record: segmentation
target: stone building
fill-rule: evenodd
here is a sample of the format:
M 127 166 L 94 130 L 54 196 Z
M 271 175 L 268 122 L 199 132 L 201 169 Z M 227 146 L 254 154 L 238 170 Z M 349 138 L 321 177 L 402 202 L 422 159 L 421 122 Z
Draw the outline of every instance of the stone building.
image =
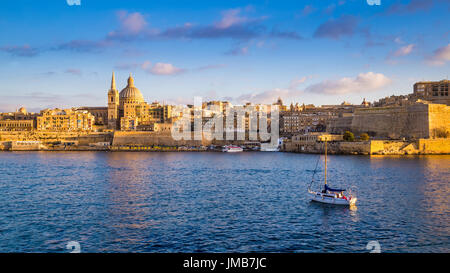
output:
M 442 80 L 440 81 L 430 81 L 418 82 L 414 84 L 414 88 L 413 93 L 423 99 L 437 104 L 443 104 L 450 105 L 450 95 L 449 97 L 450 80 Z
M 405 95 L 393 95 L 378 100 L 373 103 L 373 106 L 377 107 L 396 106 L 402 106 L 411 105 L 415 103 L 419 100 L 423 100 L 428 101 L 432 103 L 450 105 L 450 98 L 449 94 L 450 82 L 449 80 L 443 80 L 439 81 L 430 81 L 416 82 L 413 87 L 413 93 Z
M 107 125 L 108 121 L 108 108 L 106 107 L 78 107 L 75 109 L 80 110 L 85 110 L 87 111 L 93 115 L 95 119 L 95 125 Z
M 292 110 L 280 112 L 280 132 L 281 136 L 287 136 L 287 137 L 298 134 L 304 134 L 310 132 L 325 132 L 332 122 L 337 121 L 342 121 L 343 116 L 347 118 L 346 122 L 348 123 L 348 116 L 351 116 L 355 108 L 367 107 L 364 100 L 363 105 L 352 105 L 345 102 L 339 105 L 324 105 L 320 107 L 314 107 L 310 105 L 306 106 L 305 105 L 299 106 L 298 105 L 290 107 Z M 337 133 L 340 133 L 339 129 Z
M 62 110 L 57 108 L 55 109 L 46 109 L 41 111 L 41 115 L 37 117 L 37 130 L 42 131 L 88 131 L 92 130 L 95 122 L 95 117 L 90 113 L 87 110 L 67 109 Z
M 23 106 L 15 112 L 4 113 L 0 113 L 0 131 L 30 131 L 36 128 L 36 119 L 37 113 L 29 113 Z
M 151 130 L 153 122 L 162 123 L 170 119 L 172 114 L 170 105 L 161 105 L 156 102 L 149 104 L 145 101 L 141 92 L 134 84 L 134 79 L 130 73 L 127 83 L 127 86 L 119 92 L 116 88 L 114 73 L 112 74 L 111 87 L 108 92 L 107 122 L 109 129 L 130 131 L 139 130 Z
M 35 127 L 35 120 L 0 120 L 0 131 L 32 131 Z

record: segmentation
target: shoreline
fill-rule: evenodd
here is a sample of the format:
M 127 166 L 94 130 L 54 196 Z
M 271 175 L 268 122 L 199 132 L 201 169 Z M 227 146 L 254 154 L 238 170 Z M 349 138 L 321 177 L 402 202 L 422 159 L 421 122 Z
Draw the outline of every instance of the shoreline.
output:
M 0 150 L 0 152 L 10 153 L 17 152 L 116 152 L 120 153 L 122 152 L 145 153 L 169 153 L 167 152 L 180 153 L 184 152 L 203 153 L 205 152 L 210 153 L 226 153 L 219 150 L 174 150 L 170 149 L 164 150 L 142 150 L 122 149 L 118 150 L 104 149 L 45 149 L 38 150 L 34 149 L 29 150 Z M 440 155 L 450 155 L 450 153 L 418 153 L 414 154 L 396 153 L 362 153 L 354 152 L 352 153 L 329 153 L 329 155 L 333 155 L 360 156 L 388 156 L 411 157 L 421 156 Z M 297 152 L 283 151 L 275 152 L 253 151 L 243 151 L 242 153 L 279 153 L 302 154 L 312 154 L 321 155 L 324 153 L 318 152 Z

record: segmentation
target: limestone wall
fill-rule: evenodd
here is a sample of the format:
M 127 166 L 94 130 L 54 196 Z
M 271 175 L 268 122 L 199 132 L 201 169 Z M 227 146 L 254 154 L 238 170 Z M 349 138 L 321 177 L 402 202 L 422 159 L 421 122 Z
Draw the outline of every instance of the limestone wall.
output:
M 88 145 L 89 143 L 102 142 L 112 142 L 112 133 L 99 133 L 77 132 L 43 132 L 37 131 L 23 132 L 2 131 L 0 134 L 0 141 L 40 141 L 45 144 L 45 143 L 49 143 L 61 141 L 78 141 L 80 145 Z
M 12 144 L 12 142 L 10 141 L 0 141 L 0 151 L 10 150 L 9 149 L 11 148 Z
M 364 142 L 348 142 L 343 141 L 339 142 L 327 142 L 327 150 L 329 154 L 371 154 L 371 146 L 370 141 Z M 308 144 L 305 143 L 301 144 L 297 143 L 295 142 L 287 142 L 283 144 L 283 151 L 291 152 L 312 153 L 324 153 L 325 149 L 325 145 L 324 142 L 312 142 Z
M 426 154 L 450 154 L 450 138 L 445 138 L 447 139 L 440 138 L 442 139 L 420 139 L 418 142 L 418 146 L 421 153 Z
M 202 141 L 198 140 L 181 140 L 177 141 L 173 139 L 170 132 L 148 132 L 144 131 L 138 132 L 135 131 L 131 132 L 127 132 L 115 131 L 112 144 L 113 146 L 128 145 L 138 145 L 149 146 L 153 145 L 166 146 L 206 146 L 212 143 L 205 140 Z
M 406 106 L 390 107 L 363 108 L 355 109 L 355 111 L 351 127 L 353 132 L 357 134 L 364 133 L 373 133 L 377 137 L 398 139 L 403 137 L 408 138 L 428 138 L 430 135 L 428 110 L 429 112 L 429 104 L 415 104 Z
M 435 130 L 439 130 L 441 134 L 446 131 L 450 136 L 450 106 L 439 104 L 430 104 L 429 107 L 429 111 L 430 133 L 430 137 L 444 137 L 436 134 L 440 134 Z
M 410 141 L 382 140 L 373 140 L 365 142 L 329 142 L 327 147 L 330 154 L 369 154 L 392 155 L 397 155 L 432 154 L 450 154 L 450 138 L 442 138 L 440 139 L 422 139 Z M 283 144 L 283 151 L 289 152 L 312 153 L 324 153 L 324 143 L 319 142 L 300 145 L 294 142 L 287 142 Z
M 112 143 L 113 138 L 113 134 L 111 133 L 103 133 L 99 134 L 94 134 L 84 135 L 72 140 L 77 140 L 79 145 L 89 145 L 90 143 L 107 142 Z

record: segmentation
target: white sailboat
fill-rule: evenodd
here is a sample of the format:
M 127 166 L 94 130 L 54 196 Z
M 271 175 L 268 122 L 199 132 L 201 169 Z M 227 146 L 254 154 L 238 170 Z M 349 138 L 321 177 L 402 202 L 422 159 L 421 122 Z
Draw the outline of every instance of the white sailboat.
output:
M 313 191 L 310 187 L 313 180 L 308 188 L 308 192 L 310 195 L 312 201 L 329 204 L 340 205 L 345 205 L 352 206 L 356 204 L 357 198 L 351 195 L 347 196 L 344 195 L 345 189 L 335 189 L 328 187 L 327 182 L 327 140 L 325 137 L 325 158 L 324 183 L 324 187 L 322 191 Z

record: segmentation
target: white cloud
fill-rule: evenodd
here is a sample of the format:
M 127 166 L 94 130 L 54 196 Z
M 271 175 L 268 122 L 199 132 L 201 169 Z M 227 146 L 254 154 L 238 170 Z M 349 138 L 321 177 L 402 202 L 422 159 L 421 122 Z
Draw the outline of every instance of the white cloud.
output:
M 153 74 L 158 75 L 171 75 L 178 74 L 184 72 L 184 69 L 181 69 L 176 67 L 169 63 L 157 63 L 150 69 L 146 71 L 148 71 Z
M 289 84 L 288 88 L 275 88 L 261 92 L 256 92 L 252 93 L 244 94 L 235 98 L 224 98 L 237 103 L 244 103 L 248 102 L 257 103 L 266 103 L 266 104 L 275 102 L 280 96 L 283 99 L 299 96 L 299 95 L 303 94 L 303 90 L 298 89 L 299 85 L 302 84 L 314 76 L 306 76 L 299 78 L 294 78 Z
M 222 13 L 222 19 L 218 22 L 216 23 L 216 27 L 222 29 L 228 28 L 234 25 L 244 23 L 248 21 L 248 17 L 240 16 L 241 10 L 240 8 L 236 8 L 238 9 L 233 9 L 227 10 Z
M 305 91 L 314 93 L 327 94 L 343 94 L 363 92 L 372 91 L 382 88 L 390 84 L 391 80 L 383 74 L 379 73 L 367 72 L 369 73 L 361 73 L 355 78 L 344 77 L 338 80 L 327 80 L 310 86 L 305 89 Z
M 272 103 L 276 101 L 278 97 L 284 98 L 289 97 L 300 94 L 302 92 L 298 90 L 291 90 L 288 88 L 275 88 L 273 89 L 258 93 L 251 93 L 242 95 L 236 98 L 230 98 L 230 100 L 240 103 L 250 102 L 255 103 Z
M 405 56 L 410 54 L 413 50 L 415 48 L 415 44 L 410 44 L 405 46 L 404 46 L 400 48 L 396 51 L 395 51 L 393 55 L 397 57 L 401 56 Z
M 123 31 L 129 32 L 129 34 L 135 34 L 140 32 L 141 31 L 146 27 L 147 23 L 143 15 L 139 12 L 129 13 L 126 11 L 119 11 L 118 15 L 121 25 Z
M 437 49 L 433 52 L 433 55 L 427 58 L 427 63 L 431 65 L 439 65 L 437 66 L 443 65 L 447 62 L 450 61 L 450 44 L 449 44 L 445 46 Z

